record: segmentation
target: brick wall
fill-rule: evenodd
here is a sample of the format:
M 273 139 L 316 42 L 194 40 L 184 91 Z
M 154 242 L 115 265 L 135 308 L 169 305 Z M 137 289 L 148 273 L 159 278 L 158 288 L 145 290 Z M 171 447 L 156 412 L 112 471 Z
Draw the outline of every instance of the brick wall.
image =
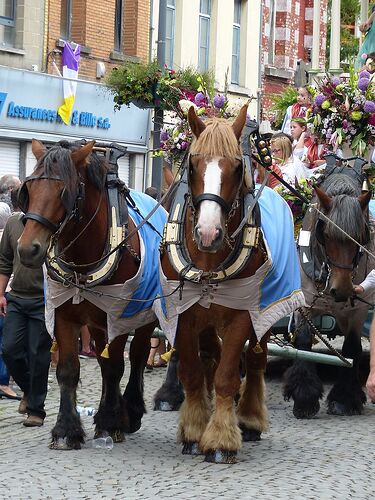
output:
M 271 15 L 272 0 L 263 0 L 262 71 L 264 75 L 262 86 L 262 103 L 263 119 L 269 118 L 268 111 L 271 103 L 270 96 L 276 93 L 280 93 L 289 85 L 294 83 L 294 76 L 298 60 L 308 62 L 312 47 L 313 19 L 313 6 L 314 0 L 273 0 L 276 12 L 274 35 L 274 51 L 270 39 L 270 27 L 272 22 Z M 320 65 L 324 69 L 325 60 L 327 6 L 328 0 L 321 0 L 321 26 Z
M 71 41 L 78 43 L 82 46 L 79 77 L 85 79 L 96 80 L 96 63 L 100 61 L 105 63 L 107 73 L 114 67 L 118 66 L 126 56 L 144 60 L 148 60 L 149 44 L 149 34 L 150 4 L 149 0 L 123 0 L 123 30 L 122 51 L 114 54 L 115 18 L 115 0 L 103 0 L 99 2 L 95 0 L 73 0 L 73 10 L 71 34 Z M 48 40 L 47 53 L 56 48 L 56 41 L 61 38 L 61 0 L 49 0 Z M 52 65 L 52 55 L 48 62 L 48 72 L 54 73 Z M 55 57 L 57 66 L 61 69 L 61 59 L 58 53 Z M 86 47 L 91 50 L 86 53 L 85 48 Z M 61 53 L 61 48 L 56 49 Z

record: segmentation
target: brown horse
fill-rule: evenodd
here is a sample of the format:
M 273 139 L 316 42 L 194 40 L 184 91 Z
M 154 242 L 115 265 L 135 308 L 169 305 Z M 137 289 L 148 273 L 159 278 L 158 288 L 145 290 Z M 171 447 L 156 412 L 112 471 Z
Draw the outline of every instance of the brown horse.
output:
M 185 400 L 181 407 L 178 436 L 183 445 L 183 453 L 192 454 L 203 452 L 206 460 L 219 463 L 233 463 L 242 441 L 241 429 L 245 440 L 258 440 L 267 427 L 267 414 L 264 398 L 264 372 L 266 364 L 267 350 L 266 335 L 259 344 L 248 311 L 225 306 L 213 303 L 207 308 L 195 303 L 179 315 L 176 338 L 176 347 L 180 357 L 179 376 L 185 391 Z M 192 107 L 188 114 L 189 123 L 195 138 L 190 150 L 187 178 L 188 192 L 185 198 L 189 200 L 185 209 L 183 220 L 172 222 L 166 230 L 165 249 L 162 259 L 162 269 L 166 280 L 180 280 L 182 299 L 189 285 L 197 286 L 200 291 L 221 286 L 221 282 L 232 277 L 230 264 L 243 249 L 243 231 L 235 241 L 229 238 L 239 225 L 244 215 L 242 202 L 251 189 L 246 183 L 239 142 L 246 118 L 247 106 L 244 106 L 232 126 L 224 120 L 214 120 L 206 125 L 197 116 Z M 247 249 L 247 255 L 235 275 L 238 279 L 250 277 L 267 259 L 261 234 L 256 224 L 249 230 L 255 237 Z M 246 341 L 250 341 L 246 356 L 247 376 L 240 389 L 240 358 Z M 182 233 L 177 245 L 181 250 L 181 255 L 176 251 L 175 238 L 169 234 L 169 230 L 180 225 Z M 180 205 L 178 191 L 169 215 L 174 219 Z M 188 266 L 181 270 L 178 266 L 182 254 L 186 256 Z M 241 395 L 236 408 L 235 398 L 239 391 Z
M 107 297 L 103 289 L 113 290 L 134 277 L 139 270 L 141 258 L 140 239 L 126 205 L 121 203 L 125 191 L 121 182 L 115 175 L 109 184 L 109 168 L 106 159 L 93 151 L 94 141 L 80 147 L 62 141 L 47 151 L 41 142 L 33 140 L 32 150 L 38 161 L 32 176 L 26 179 L 19 196 L 20 205 L 25 213 L 25 227 L 18 244 L 18 250 L 22 264 L 29 266 L 42 266 L 48 252 L 47 265 L 49 273 L 47 292 L 47 308 L 51 309 L 50 299 L 66 292 L 71 296 L 54 306 L 54 333 L 59 349 L 57 377 L 60 388 L 60 408 L 56 424 L 52 431 L 51 448 L 79 449 L 84 441 L 85 434 L 76 410 L 76 391 L 80 370 L 78 354 L 78 340 L 81 326 L 87 324 L 94 339 L 103 378 L 100 405 L 94 419 L 96 425 L 95 436 L 108 432 L 116 442 L 124 441 L 124 432 L 134 432 L 140 428 L 142 415 L 145 411 L 143 396 L 143 372 L 150 345 L 150 337 L 155 325 L 147 319 L 137 330 L 130 349 L 131 371 L 129 381 L 123 396 L 120 391 L 120 383 L 124 370 L 124 348 L 128 334 L 116 336 L 109 344 L 107 358 L 100 356 L 108 342 L 107 321 L 107 310 L 116 302 L 116 298 Z M 114 217 L 115 209 L 110 201 L 110 188 L 118 200 L 118 212 L 125 212 L 124 226 L 117 224 Z M 102 305 L 96 303 L 95 278 L 100 285 L 100 298 Z M 48 292 L 50 286 L 60 286 L 63 281 L 62 288 Z M 113 238 L 118 247 L 111 250 Z M 51 248 L 55 252 L 51 258 Z

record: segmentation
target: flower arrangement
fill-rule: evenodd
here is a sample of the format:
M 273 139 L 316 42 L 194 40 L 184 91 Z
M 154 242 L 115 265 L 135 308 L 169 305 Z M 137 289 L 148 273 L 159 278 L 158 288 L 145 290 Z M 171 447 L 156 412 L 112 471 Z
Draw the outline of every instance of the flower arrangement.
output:
M 230 106 L 227 99 L 226 94 L 216 94 L 211 98 L 207 92 L 200 91 L 195 94 L 191 93 L 188 97 L 179 101 L 179 107 L 183 115 L 178 116 L 176 122 L 165 127 L 161 132 L 160 139 L 161 143 L 160 150 L 154 153 L 154 156 L 163 156 L 168 163 L 172 164 L 179 163 L 182 159 L 186 150 L 191 142 L 193 137 L 187 119 L 187 114 L 190 107 L 193 106 L 198 116 L 204 119 L 215 117 L 229 118 L 237 114 L 231 109 L 237 106 Z
M 115 109 L 120 109 L 122 105 L 128 105 L 132 103 L 140 107 L 159 107 L 165 110 L 179 112 L 179 106 L 178 104 L 181 99 L 190 99 L 195 96 L 199 91 L 208 94 L 213 93 L 214 78 L 211 72 L 200 73 L 192 67 L 189 67 L 175 71 L 166 67 L 162 71 L 156 60 L 149 63 L 144 63 L 126 62 L 121 67 L 113 69 L 107 78 L 106 82 L 110 90 L 114 95 Z
M 312 132 L 321 142 L 326 144 L 335 151 L 344 143 L 348 145 L 354 154 L 361 156 L 365 154 L 369 145 L 374 145 L 375 141 L 375 83 L 374 76 L 367 71 L 362 71 L 358 74 L 351 70 L 349 78 L 326 76 L 320 83 L 317 96 L 314 101 L 312 112 L 308 119 Z

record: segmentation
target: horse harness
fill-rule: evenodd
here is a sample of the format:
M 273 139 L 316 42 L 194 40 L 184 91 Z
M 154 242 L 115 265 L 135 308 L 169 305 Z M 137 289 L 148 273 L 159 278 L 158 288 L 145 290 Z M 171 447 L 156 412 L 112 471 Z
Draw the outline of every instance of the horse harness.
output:
M 181 178 L 169 214 L 168 222 L 165 227 L 162 245 L 168 255 L 170 263 L 179 276 L 180 282 L 185 280 L 197 283 L 217 283 L 231 279 L 240 273 L 246 266 L 250 258 L 253 248 L 259 247 L 260 217 L 260 210 L 258 204 L 253 203 L 255 197 L 252 187 L 242 199 L 238 196 L 246 174 L 251 176 L 251 172 L 246 172 L 246 163 L 243 157 L 235 158 L 241 161 L 242 177 L 234 202 L 231 206 L 220 196 L 210 193 L 203 193 L 196 197 L 192 196 L 189 186 L 189 175 L 191 167 L 191 154 L 188 154 L 183 161 Z M 214 201 L 219 204 L 227 215 L 226 228 L 236 209 L 240 206 L 242 217 L 247 218 L 239 235 L 231 241 L 227 234 L 227 238 L 233 245 L 227 258 L 214 270 L 206 272 L 197 268 L 190 258 L 185 241 L 185 230 L 184 226 L 187 209 L 190 208 L 194 218 L 197 209 L 203 200 Z M 254 204 L 253 210 L 248 210 Z
M 89 288 L 96 286 L 110 279 L 117 269 L 123 249 L 127 250 L 139 265 L 140 260 L 139 256 L 126 240 L 129 233 L 128 226 L 129 215 L 127 202 L 132 205 L 133 209 L 138 210 L 131 196 L 129 190 L 119 178 L 117 172 L 117 160 L 126 153 L 126 149 L 114 143 L 109 146 L 94 148 L 105 153 L 106 159 L 110 166 L 110 170 L 106 173 L 106 183 L 108 202 L 108 214 L 109 226 L 107 243 L 103 255 L 98 261 L 81 265 L 65 262 L 61 255 L 79 238 L 94 219 L 98 212 L 101 204 L 103 193 L 101 195 L 97 208 L 92 217 L 78 236 L 63 249 L 59 252 L 58 245 L 59 236 L 69 221 L 80 221 L 82 217 L 83 204 L 85 199 L 85 184 L 83 179 L 80 175 L 75 194 L 72 196 L 64 185 L 60 197 L 66 212 L 64 220 L 59 223 L 55 223 L 39 214 L 28 211 L 28 197 L 27 182 L 45 179 L 49 180 L 64 181 L 59 175 L 49 176 L 30 176 L 26 178 L 19 191 L 18 202 L 21 209 L 24 213 L 23 221 L 34 220 L 48 228 L 53 234 L 47 255 L 46 263 L 48 271 L 54 280 L 67 284 L 75 284 Z M 79 273 L 77 269 L 94 265 L 94 269 L 87 273 Z

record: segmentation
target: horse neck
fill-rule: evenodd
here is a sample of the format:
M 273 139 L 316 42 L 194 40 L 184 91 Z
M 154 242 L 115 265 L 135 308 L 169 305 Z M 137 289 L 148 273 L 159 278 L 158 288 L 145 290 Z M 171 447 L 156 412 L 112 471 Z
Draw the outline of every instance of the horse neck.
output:
M 80 208 L 80 221 L 74 220 L 69 222 L 63 230 L 58 240 L 59 250 L 61 251 L 71 243 L 65 254 L 66 260 L 73 262 L 77 264 L 90 263 L 100 258 L 103 254 L 105 249 L 108 236 L 108 198 L 105 191 L 101 192 L 96 189 L 88 180 L 85 180 L 85 195 L 84 200 Z

